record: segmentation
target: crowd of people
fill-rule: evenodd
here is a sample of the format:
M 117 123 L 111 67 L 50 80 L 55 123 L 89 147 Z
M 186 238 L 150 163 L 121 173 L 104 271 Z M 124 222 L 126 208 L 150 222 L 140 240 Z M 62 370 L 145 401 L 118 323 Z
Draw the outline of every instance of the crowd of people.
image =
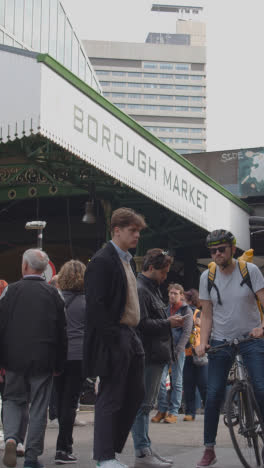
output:
M 166 281 L 173 259 L 168 252 L 158 248 L 149 249 L 143 258 L 142 271 L 137 276 L 134 260 L 129 250 L 136 248 L 142 229 L 146 228 L 145 218 L 130 208 L 119 208 L 113 212 L 111 220 L 112 239 L 92 257 L 86 266 L 78 260 L 70 260 L 63 265 L 50 285 L 42 277 L 49 260 L 47 254 L 38 248 L 25 251 L 22 260 L 22 279 L 12 284 L 0 281 L 0 389 L 3 403 L 2 416 L 5 443 L 3 461 L 5 466 L 12 468 L 16 466 L 18 456 L 24 455 L 24 468 L 43 468 L 39 458 L 43 452 L 48 410 L 51 417 L 55 405 L 58 428 L 54 462 L 58 464 L 73 464 L 78 462 L 73 449 L 73 430 L 83 382 L 86 377 L 98 377 L 99 383 L 95 406 L 94 443 L 94 459 L 99 468 L 127 468 L 116 456 L 123 451 L 130 430 L 134 442 L 136 468 L 169 468 L 173 463 L 173 459 L 161 456 L 152 446 L 149 434 L 150 413 L 157 403 L 157 414 L 150 419 L 154 423 L 176 424 L 180 408 L 184 407 L 183 421 L 190 422 L 195 421 L 197 389 L 205 407 L 204 453 L 196 468 L 210 467 L 217 462 L 214 449 L 221 404 L 224 397 L 227 378 L 234 356 L 227 353 L 219 353 L 206 357 L 207 348 L 239 336 L 251 334 L 254 340 L 241 345 L 241 352 L 250 375 L 258 403 L 264 417 L 264 349 L 263 328 L 255 296 L 264 304 L 264 278 L 255 265 L 247 264 L 252 288 L 240 281 L 238 263 L 234 258 L 235 238 L 231 233 L 222 229 L 210 233 L 207 238 L 207 244 L 216 267 L 216 273 L 209 288 L 208 269 L 201 275 L 200 291 L 193 289 L 185 291 L 181 284 L 171 283 L 168 288 L 169 303 L 167 307 L 159 287 Z M 171 383 L 171 391 L 167 391 L 168 375 Z

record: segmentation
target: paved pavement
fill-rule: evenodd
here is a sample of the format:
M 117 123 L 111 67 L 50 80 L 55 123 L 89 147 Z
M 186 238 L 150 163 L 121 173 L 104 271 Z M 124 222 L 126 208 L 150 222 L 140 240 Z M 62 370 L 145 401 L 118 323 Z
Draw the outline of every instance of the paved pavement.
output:
M 177 424 L 150 424 L 150 435 L 153 447 L 162 455 L 170 457 L 174 459 L 174 468 L 195 468 L 197 462 L 201 457 L 203 450 L 202 444 L 203 434 L 203 415 L 197 415 L 196 420 L 192 422 L 183 422 L 183 415 L 179 415 Z M 93 412 L 79 412 L 78 418 L 86 421 L 88 426 L 82 427 L 75 427 L 74 432 L 74 451 L 78 457 L 78 462 L 76 466 L 80 468 L 95 468 L 95 463 L 92 459 L 93 427 Z M 217 442 L 216 454 L 218 461 L 214 466 L 216 468 L 239 468 L 241 465 L 235 453 L 231 443 L 228 430 L 224 425 L 221 417 Z M 54 460 L 54 450 L 56 442 L 57 433 L 57 429 L 53 428 L 47 428 L 45 444 L 45 449 L 42 459 L 46 468 L 55 467 Z M 134 454 L 131 436 L 129 436 L 124 452 L 120 455 L 120 460 L 131 467 L 134 465 Z M 19 458 L 17 466 L 23 468 L 23 460 Z

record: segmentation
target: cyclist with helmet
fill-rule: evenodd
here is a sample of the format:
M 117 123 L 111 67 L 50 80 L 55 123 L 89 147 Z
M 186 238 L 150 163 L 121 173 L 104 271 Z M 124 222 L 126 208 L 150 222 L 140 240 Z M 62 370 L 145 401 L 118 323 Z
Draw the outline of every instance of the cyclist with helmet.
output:
M 246 283 L 241 284 L 242 279 L 237 260 L 233 258 L 236 248 L 236 240 L 233 234 L 223 229 L 212 231 L 207 237 L 206 242 L 212 258 L 216 265 L 216 270 L 214 280 L 211 286 L 208 278 L 209 270 L 207 270 L 201 275 L 199 293 L 203 312 L 201 320 L 201 338 L 200 345 L 195 349 L 198 356 L 204 355 L 210 339 L 210 346 L 216 346 L 236 338 L 250 335 L 257 339 L 240 344 L 240 351 L 252 382 L 257 400 L 264 418 L 264 340 L 257 340 L 263 336 L 264 319 L 262 323 L 254 292 L 264 306 L 264 278 L 256 265 L 248 262 L 247 266 L 253 292 Z M 229 348 L 209 355 L 208 387 L 204 421 L 204 439 L 205 451 L 196 468 L 210 467 L 217 462 L 214 449 L 217 431 L 221 404 L 225 394 L 225 390 L 228 374 L 234 359 L 233 351 Z

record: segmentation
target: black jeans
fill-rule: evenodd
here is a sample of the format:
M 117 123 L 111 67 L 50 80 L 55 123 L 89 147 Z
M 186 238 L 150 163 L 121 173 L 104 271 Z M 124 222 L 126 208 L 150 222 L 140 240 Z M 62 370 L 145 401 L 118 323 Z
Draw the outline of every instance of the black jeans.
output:
M 94 459 L 98 461 L 108 460 L 115 458 L 115 453 L 121 453 L 125 444 L 138 410 L 144 397 L 144 353 L 141 342 L 134 331 L 128 327 L 123 327 L 121 333 L 120 342 L 112 345 L 111 350 L 112 361 L 111 364 L 111 372 L 109 376 L 101 378 L 95 408 L 94 447 Z
M 61 375 L 54 378 L 57 393 L 58 409 L 59 432 L 57 440 L 56 451 L 64 451 L 68 453 L 72 453 L 73 437 L 72 438 L 74 422 L 76 416 L 76 412 L 83 382 L 82 371 L 82 361 L 78 360 L 67 361 L 65 369 Z

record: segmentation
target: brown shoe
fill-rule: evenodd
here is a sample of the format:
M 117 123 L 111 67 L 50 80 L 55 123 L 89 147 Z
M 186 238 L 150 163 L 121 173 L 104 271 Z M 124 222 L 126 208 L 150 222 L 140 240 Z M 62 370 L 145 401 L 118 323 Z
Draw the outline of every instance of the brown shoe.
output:
M 155 416 L 151 418 L 151 422 L 156 423 L 158 423 L 162 421 L 168 414 L 167 412 L 161 412 L 159 410 Z
M 171 423 L 169 424 L 177 423 L 177 416 L 171 414 L 167 414 L 169 415 L 164 418 L 164 423 Z
M 195 417 L 191 415 L 185 415 L 183 419 L 183 421 L 194 421 L 195 419 Z

